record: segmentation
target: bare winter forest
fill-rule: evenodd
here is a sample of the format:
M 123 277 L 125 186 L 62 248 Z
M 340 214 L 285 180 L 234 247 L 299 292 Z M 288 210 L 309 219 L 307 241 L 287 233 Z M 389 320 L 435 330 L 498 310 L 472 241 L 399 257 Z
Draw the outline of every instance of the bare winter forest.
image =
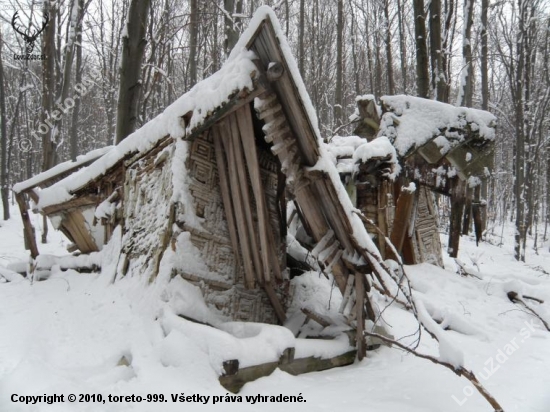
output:
M 546 237 L 550 210 L 550 144 L 547 113 L 550 100 L 549 46 L 550 16 L 546 0 L 313 0 L 267 1 L 281 21 L 311 97 L 325 140 L 351 133 L 354 125 L 348 120 L 355 110 L 355 96 L 407 94 L 490 111 L 498 117 L 494 167 L 481 188 L 474 190 L 458 183 L 454 191 L 466 204 L 466 216 L 470 202 L 487 203 L 488 230 L 498 233 L 503 221 L 511 218 L 516 224 L 516 259 L 524 260 L 526 233 L 531 233 L 535 239 Z M 218 70 L 261 1 L 218 0 L 70 0 L 52 1 L 2 0 L 0 7 L 1 26 L 0 105 L 2 147 L 2 198 L 6 205 L 12 185 L 75 156 L 119 141 L 154 117 L 197 82 Z M 467 215 L 463 230 L 468 231 Z M 4 206 L 5 219 L 10 209 Z

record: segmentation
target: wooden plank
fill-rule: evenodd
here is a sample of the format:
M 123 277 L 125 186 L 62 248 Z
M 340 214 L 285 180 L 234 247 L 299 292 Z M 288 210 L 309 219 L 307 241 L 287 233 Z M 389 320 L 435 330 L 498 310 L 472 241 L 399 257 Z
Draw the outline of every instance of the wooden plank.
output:
M 324 201 L 319 203 L 331 227 L 335 232 L 337 238 L 347 251 L 352 251 L 354 248 L 349 235 L 353 233 L 353 229 L 349 220 L 343 208 L 332 181 L 327 176 L 323 179 L 318 179 L 313 183 L 318 193 L 318 199 L 324 199 Z
M 199 125 L 188 134 L 183 140 L 193 140 L 204 132 L 210 129 L 214 125 L 226 117 L 232 114 L 237 110 L 246 105 L 265 92 L 265 88 L 255 80 L 254 85 L 254 89 L 251 91 L 245 89 L 231 97 L 227 103 L 217 109 L 204 120 L 202 124 Z
M 378 227 L 383 234 L 384 235 L 378 234 L 378 248 L 383 259 L 385 259 L 385 251 L 386 245 L 385 236 L 388 236 L 388 223 L 386 219 L 387 215 L 386 213 L 386 209 L 388 206 L 387 198 L 388 192 L 388 181 L 383 181 L 378 188 L 378 208 L 377 223 Z
M 276 278 L 282 280 L 282 277 L 278 261 L 274 243 L 272 229 L 269 220 L 269 215 L 260 173 L 259 163 L 256 150 L 256 146 L 250 106 L 245 106 L 236 112 L 236 116 L 242 141 L 243 148 L 253 192 L 256 202 L 256 209 L 258 220 L 259 235 L 264 275 L 264 280 L 269 283 L 272 269 Z
M 240 137 L 237 120 L 235 114 L 231 114 L 228 118 L 230 129 L 230 143 L 233 148 L 234 160 L 238 179 L 238 186 L 231 187 L 234 195 L 237 190 L 241 192 L 242 205 L 246 221 L 245 225 L 247 230 L 250 243 L 250 251 L 254 265 L 256 278 L 261 285 L 265 280 L 263 276 L 264 271 L 262 265 L 262 261 L 260 255 L 260 250 L 257 237 L 258 233 L 252 215 L 252 206 L 244 159 L 242 143 Z
M 99 250 L 91 234 L 87 229 L 85 219 L 82 213 L 78 210 L 72 210 L 66 214 L 61 224 L 70 232 L 75 243 L 82 253 L 89 253 Z
M 303 186 L 298 190 L 296 190 L 294 194 L 300 210 L 305 212 L 298 214 L 307 224 L 303 226 L 310 229 L 309 235 L 316 243 L 320 241 L 330 229 L 322 210 L 319 206 L 319 198 L 312 190 L 312 185 Z M 344 293 L 346 285 L 346 279 L 349 271 L 341 261 L 335 263 L 333 267 L 333 274 L 336 282 L 341 292 Z
M 319 157 L 319 148 L 313 127 L 310 122 L 309 116 L 302 102 L 298 90 L 284 57 L 271 22 L 266 18 L 266 23 L 262 25 L 248 47 L 254 51 L 261 61 L 262 67 L 267 68 L 270 62 L 280 62 L 284 68 L 284 72 L 280 78 L 271 85 L 279 100 L 291 129 L 296 137 L 302 155 L 306 166 L 314 166 Z
M 219 129 L 219 125 L 217 124 L 212 127 L 212 134 L 217 162 L 218 174 L 220 181 L 220 187 L 230 238 L 237 266 L 241 267 L 241 252 L 239 246 L 238 235 L 235 220 L 235 213 L 232 198 L 230 192 L 229 180 L 227 175 L 228 169 L 222 142 L 221 141 L 222 138 Z M 235 276 L 235 281 L 237 280 Z
M 397 253 L 401 252 L 409 224 L 410 219 L 415 196 L 415 191 L 411 191 L 404 188 L 401 191 L 397 202 L 392 232 L 390 238 L 391 241 L 394 246 Z M 389 256 L 394 254 L 388 247 L 385 253 Z
M 224 123 L 219 125 L 220 139 L 227 155 L 229 180 L 230 184 L 231 196 L 234 203 L 235 219 L 239 241 L 241 248 L 245 279 L 245 287 L 248 289 L 255 289 L 255 278 L 252 254 L 250 248 L 250 241 L 246 226 L 246 218 L 244 214 L 243 201 L 241 193 L 239 189 L 239 182 L 233 146 L 230 141 L 230 134 L 221 135 L 221 127 L 225 130 L 230 130 L 229 118 L 222 122 Z
M 286 313 L 283 307 L 272 286 L 271 283 L 266 282 L 263 286 L 272 304 L 275 311 L 276 315 L 282 325 L 286 320 Z
M 26 202 L 22 193 L 16 193 L 15 197 L 19 207 L 22 218 L 24 231 L 24 236 L 26 240 L 26 244 L 30 247 L 29 248 L 33 261 L 38 256 L 39 252 L 37 246 L 35 235 L 30 219 L 28 212 L 28 206 Z
M 95 194 L 89 194 L 76 197 L 65 202 L 49 206 L 43 208 L 42 211 L 47 216 L 61 212 L 69 211 L 73 209 L 84 207 L 91 205 L 97 205 L 100 201 L 100 197 Z
M 358 359 L 361 360 L 365 357 L 366 353 L 366 340 L 364 334 L 364 315 L 363 317 L 365 306 L 365 294 L 364 275 L 361 273 L 356 273 L 355 276 L 356 307 L 357 313 L 356 317 L 357 323 L 357 351 Z

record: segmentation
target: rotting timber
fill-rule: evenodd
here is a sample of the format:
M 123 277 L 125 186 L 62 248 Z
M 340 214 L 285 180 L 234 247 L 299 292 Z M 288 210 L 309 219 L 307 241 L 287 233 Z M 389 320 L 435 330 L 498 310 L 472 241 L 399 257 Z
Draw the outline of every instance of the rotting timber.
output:
M 208 275 L 176 266 L 171 272 L 199 287 L 207 304 L 233 320 L 284 324 L 291 297 L 290 266 L 296 259 L 288 254 L 287 233 L 289 222 L 296 218 L 307 235 L 300 245 L 308 251 L 320 271 L 333 278 L 343 297 L 340 311 L 346 320 L 352 342 L 337 356 L 330 358 L 309 357 L 296 359 L 290 347 L 277 362 L 238 369 L 238 358 L 223 365 L 225 372 L 219 380 L 228 390 L 237 390 L 246 382 L 268 374 L 277 368 L 296 374 L 346 365 L 364 357 L 368 348 L 363 329 L 366 321 L 376 321 L 376 311 L 369 297 L 372 288 L 391 296 L 386 284 L 389 269 L 381 258 L 392 253 L 413 255 L 422 253 L 423 236 L 411 222 L 411 214 L 426 210 L 431 217 L 429 192 L 421 190 L 412 194 L 400 188 L 407 182 L 392 183 L 386 178 L 387 159 L 373 159 L 374 163 L 359 165 L 360 172 L 370 184 L 358 184 L 359 209 L 398 247 L 395 251 L 386 244 L 385 236 L 378 236 L 379 254 L 367 249 L 356 235 L 357 228 L 343 202 L 341 182 L 335 180 L 323 169 L 314 167 L 323 160 L 320 141 L 299 91 L 298 82 L 290 67 L 269 15 L 257 27 L 246 45 L 257 57 L 252 89 L 236 90 L 207 115 L 197 126 L 183 137 L 163 136 L 149 149 L 126 154 L 105 171 L 71 192 L 72 198 L 43 208 L 41 213 L 58 220 L 59 226 L 82 254 L 99 250 L 111 240 L 116 229 L 121 227 L 122 241 L 117 277 L 139 272 L 152 281 L 158 274 L 165 251 L 181 252 L 181 236 L 206 259 Z M 171 201 L 177 162 L 183 162 L 192 205 Z M 30 188 L 17 195 L 24 219 L 28 209 L 26 196 L 38 203 L 41 195 Z M 321 315 L 305 310 L 302 325 L 311 321 L 325 328 L 334 324 Z M 190 208 L 204 223 L 199 227 L 184 217 Z M 184 129 L 193 121 L 193 112 L 178 114 Z M 184 160 L 174 156 L 183 140 L 189 150 Z M 107 203 L 115 212 L 96 218 L 98 208 Z M 26 236 L 32 241 L 34 235 L 28 219 L 25 224 Z M 32 259 L 38 256 L 38 247 L 30 241 Z M 331 339 L 335 336 L 321 333 L 314 338 Z M 376 120 L 367 125 L 371 132 L 376 129 Z M 432 238 L 438 233 L 430 226 L 427 231 Z M 293 205 L 293 215 L 287 216 L 288 204 Z M 395 198 L 396 212 L 390 212 Z

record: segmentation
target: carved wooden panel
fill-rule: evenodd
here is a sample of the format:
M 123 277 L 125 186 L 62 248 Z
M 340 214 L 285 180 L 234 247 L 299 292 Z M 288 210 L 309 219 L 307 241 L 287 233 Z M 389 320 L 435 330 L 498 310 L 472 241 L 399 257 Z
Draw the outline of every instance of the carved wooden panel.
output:
M 418 262 L 428 262 L 443 267 L 441 247 L 438 231 L 438 221 L 433 194 L 430 189 L 421 185 L 418 189 L 418 195 L 414 221 L 414 230 L 413 243 Z
M 271 304 L 264 290 L 260 288 L 244 290 L 244 272 L 242 266 L 237 265 L 228 230 L 221 193 L 214 145 L 211 135 L 207 132 L 189 143 L 189 156 L 186 164 L 189 175 L 189 189 L 194 201 L 195 213 L 203 219 L 200 228 L 189 228 L 183 223 L 185 230 L 191 231 L 191 242 L 198 249 L 210 271 L 220 277 L 216 281 L 199 275 L 178 270 L 181 276 L 197 285 L 203 293 L 206 303 L 223 315 L 235 320 L 276 323 L 277 319 Z M 275 244 L 279 246 L 283 242 L 280 235 L 277 202 L 277 160 L 271 153 L 259 150 L 260 171 L 265 192 Z M 257 220 L 255 203 L 253 205 L 253 219 Z M 254 203 L 254 196 L 250 197 Z

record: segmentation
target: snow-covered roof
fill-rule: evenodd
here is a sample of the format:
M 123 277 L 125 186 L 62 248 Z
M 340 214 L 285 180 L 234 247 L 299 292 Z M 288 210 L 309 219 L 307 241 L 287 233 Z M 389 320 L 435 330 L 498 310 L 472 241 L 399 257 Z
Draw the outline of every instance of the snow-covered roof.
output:
M 446 154 L 449 150 L 464 141 L 468 131 L 474 132 L 479 137 L 486 140 L 494 140 L 495 134 L 494 126 L 496 121 L 495 116 L 486 111 L 469 108 L 453 106 L 449 104 L 427 99 L 403 95 L 383 96 L 381 100 L 384 111 L 378 136 L 385 136 L 389 138 L 400 156 L 404 156 L 432 140 L 439 148 L 442 154 Z
M 44 182 L 48 181 L 50 179 L 63 174 L 95 160 L 102 156 L 113 148 L 113 146 L 108 146 L 100 149 L 93 150 L 83 155 L 77 156 L 76 161 L 67 161 L 59 164 L 22 182 L 18 183 L 13 186 L 13 192 L 19 193 L 39 185 Z
M 252 91 L 254 87 L 253 83 L 257 69 L 253 61 L 255 57 L 254 53 L 242 48 L 239 52 L 232 53 L 230 57 L 219 71 L 198 83 L 190 90 L 169 106 L 163 112 L 126 138 L 100 158 L 89 166 L 78 171 L 48 188 L 41 191 L 38 207 L 41 209 L 50 205 L 62 203 L 71 199 L 74 192 L 81 188 L 94 179 L 103 175 L 120 161 L 130 154 L 149 150 L 163 138 L 169 136 L 175 139 L 188 136 L 210 116 L 214 110 L 222 106 L 229 101 L 232 96 L 241 91 L 246 90 Z M 187 124 L 183 124 L 182 118 L 184 114 L 188 120 Z
M 365 163 L 372 159 L 380 159 L 389 158 L 388 162 L 395 165 L 394 172 L 390 178 L 394 178 L 399 171 L 397 156 L 395 149 L 386 136 L 381 136 L 376 138 L 369 142 L 364 138 L 354 135 L 349 136 L 335 136 L 326 147 L 329 154 L 331 155 L 339 173 L 347 174 L 357 172 L 359 163 Z

